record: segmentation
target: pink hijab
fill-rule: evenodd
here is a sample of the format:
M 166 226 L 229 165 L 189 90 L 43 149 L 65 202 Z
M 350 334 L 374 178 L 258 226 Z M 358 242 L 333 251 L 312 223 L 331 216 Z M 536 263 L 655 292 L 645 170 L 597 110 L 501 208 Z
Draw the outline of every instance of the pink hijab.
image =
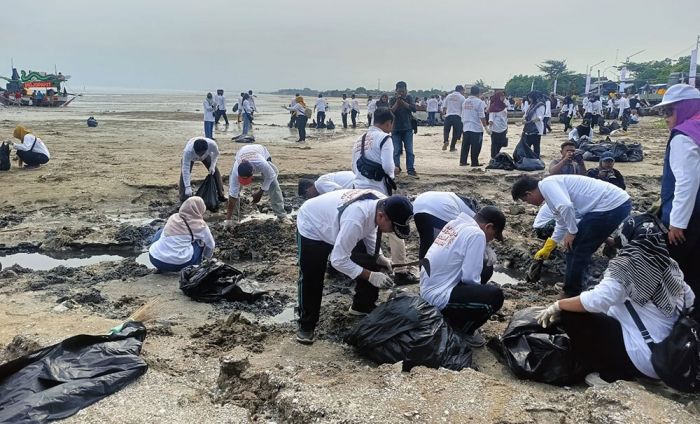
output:
M 202 216 L 206 210 L 206 206 L 202 198 L 197 196 L 192 196 L 185 200 L 181 206 L 178 213 L 171 215 L 166 223 L 163 232 L 164 236 L 186 235 L 189 236 L 190 232 L 188 225 L 194 235 L 208 227 Z

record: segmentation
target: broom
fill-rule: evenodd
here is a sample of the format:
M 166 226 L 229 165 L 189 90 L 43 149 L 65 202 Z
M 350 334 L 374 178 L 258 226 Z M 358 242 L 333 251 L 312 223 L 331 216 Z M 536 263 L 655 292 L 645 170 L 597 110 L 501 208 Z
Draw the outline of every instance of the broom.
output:
M 111 335 L 121 332 L 126 324 L 130 322 L 138 322 L 145 323 L 153 320 L 157 318 L 157 308 L 161 302 L 159 298 L 153 298 L 141 306 L 133 313 L 121 324 L 111 329 L 108 334 Z

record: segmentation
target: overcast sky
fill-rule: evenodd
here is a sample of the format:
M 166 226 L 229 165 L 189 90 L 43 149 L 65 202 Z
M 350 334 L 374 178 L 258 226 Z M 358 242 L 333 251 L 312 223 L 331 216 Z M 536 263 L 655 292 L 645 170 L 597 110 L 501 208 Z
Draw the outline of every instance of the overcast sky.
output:
M 536 64 L 546 59 L 566 59 L 570 68 L 583 74 L 587 66 L 604 59 L 601 70 L 638 51 L 646 50 L 632 59 L 641 61 L 688 55 L 700 30 L 700 8 L 697 0 L 645 1 L 488 0 L 479 2 L 464 0 L 365 0 L 345 1 L 325 0 L 216 0 L 194 1 L 150 0 L 32 0 L 30 9 L 3 20 L 0 39 L 0 75 L 10 76 L 10 57 L 18 68 L 51 71 L 55 65 L 65 74 L 73 75 L 69 86 L 76 91 L 85 86 L 209 90 L 220 87 L 235 91 L 248 88 L 261 91 L 307 87 L 325 89 L 363 86 L 389 88 L 401 78 L 412 88 L 448 88 L 480 78 L 493 85 L 502 87 L 512 74 L 538 73 Z

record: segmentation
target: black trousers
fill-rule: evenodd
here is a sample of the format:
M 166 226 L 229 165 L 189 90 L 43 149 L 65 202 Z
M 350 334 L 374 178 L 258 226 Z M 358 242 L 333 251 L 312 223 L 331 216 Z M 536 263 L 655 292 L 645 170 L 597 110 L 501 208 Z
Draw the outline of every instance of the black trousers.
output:
M 551 126 L 550 125 L 551 117 L 544 117 L 543 120 L 544 129 L 543 134 L 545 134 L 548 132 L 552 132 Z
M 534 133 L 536 134 L 530 134 L 526 135 L 526 141 L 525 139 L 526 144 L 532 148 L 537 158 L 540 158 L 540 153 L 541 135 Z
M 680 268 L 684 275 L 684 279 L 696 295 L 695 302 L 696 308 L 700 306 L 700 263 L 696 253 L 700 251 L 700 211 L 694 211 L 687 228 L 684 232 L 686 241 L 679 245 L 674 245 L 668 244 L 669 253 L 672 258 L 678 262 Z
M 622 115 L 621 122 L 623 130 L 626 131 L 629 125 L 631 113 L 631 109 L 629 108 L 625 108 Z
M 17 156 L 21 159 L 24 164 L 31 166 L 37 166 L 45 164 L 50 160 L 45 154 L 32 151 L 17 150 L 16 152 Z
M 217 191 L 219 192 L 220 198 L 224 196 L 222 178 L 217 166 L 214 174 L 214 178 L 216 182 L 217 186 Z M 181 201 L 186 200 L 184 182 L 182 172 L 181 173 L 179 183 L 179 196 Z M 209 157 L 206 157 L 202 162 L 207 169 L 208 170 L 211 164 L 211 161 Z M 193 168 L 194 162 L 190 162 L 190 176 Z
M 564 122 L 564 132 L 566 132 L 571 129 L 573 129 L 573 127 L 571 125 L 571 117 L 567 115 L 563 117 L 560 116 L 560 120 L 563 124 Z
M 475 132 L 467 131 L 463 133 L 463 135 L 460 156 L 460 165 L 466 165 L 471 148 L 471 165 L 476 166 L 479 164 L 478 159 L 482 146 L 483 138 L 483 132 Z
M 347 128 L 347 113 L 341 113 L 342 123 L 343 124 L 343 128 Z
M 296 125 L 298 130 L 299 136 L 299 141 L 305 141 L 306 137 L 306 127 L 308 118 L 306 116 L 302 115 L 298 115 L 296 121 Z
M 289 128 L 294 128 L 296 124 L 296 118 L 297 120 L 296 114 L 292 113 L 288 125 Z
M 488 284 L 463 284 L 459 283 L 452 290 L 448 304 L 442 311 L 443 316 L 451 327 L 466 334 L 471 334 L 480 327 L 495 313 L 502 307 L 504 299 L 503 293 L 499 286 Z
M 298 259 L 300 270 L 300 276 L 298 282 L 298 308 L 299 316 L 298 323 L 301 328 L 308 331 L 316 328 L 320 314 L 325 275 L 328 259 L 333 247 L 327 243 L 306 238 L 297 233 Z M 378 288 L 374 287 L 366 280 L 357 277 L 353 302 L 353 309 L 364 311 L 371 311 L 374 307 L 375 303 L 378 298 Z M 361 241 L 352 252 L 366 255 L 370 253 Z
M 351 110 L 351 117 L 352 127 L 355 128 L 356 128 L 356 119 L 359 112 L 355 110 Z
M 502 132 L 491 132 L 491 158 L 493 158 L 500 152 L 501 148 L 505 147 L 507 142 L 507 130 Z
M 592 113 L 588 112 L 584 114 L 584 120 L 589 120 L 590 122 L 591 129 L 595 127 L 595 124 L 597 124 L 597 115 L 593 115 Z
M 323 125 L 325 125 L 325 112 L 319 111 L 317 113 L 317 128 L 318 128 Z
M 455 149 L 456 143 L 459 139 L 462 134 L 462 124 L 461 117 L 457 115 L 450 115 L 445 118 L 444 123 L 443 129 L 444 135 L 444 144 L 447 144 L 449 141 L 450 130 L 452 130 L 452 137 L 450 146 L 451 150 Z
M 418 213 L 414 215 L 414 220 L 419 236 L 420 241 L 419 246 L 419 259 L 423 259 L 425 255 L 435 239 L 447 222 L 427 213 Z
M 643 376 L 630 360 L 624 345 L 622 330 L 618 321 L 604 314 L 596 313 L 581 313 L 562 311 L 561 316 L 561 325 L 570 338 L 572 350 L 577 360 L 583 366 L 585 373 L 600 372 L 600 377 L 609 382 L 622 379 L 629 380 Z
M 226 112 L 225 110 L 218 110 L 214 112 L 215 118 L 215 124 L 218 124 L 220 120 L 221 117 L 223 117 L 227 126 L 229 123 Z

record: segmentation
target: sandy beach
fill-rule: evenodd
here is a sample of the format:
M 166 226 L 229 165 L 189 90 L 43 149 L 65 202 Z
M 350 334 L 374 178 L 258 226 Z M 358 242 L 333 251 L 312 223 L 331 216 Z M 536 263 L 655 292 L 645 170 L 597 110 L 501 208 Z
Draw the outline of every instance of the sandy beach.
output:
M 182 150 L 187 139 L 203 134 L 200 94 L 113 95 L 96 93 L 77 100 L 67 108 L 50 110 L 0 109 L 0 139 L 9 140 L 17 123 L 32 129 L 50 148 L 51 162 L 37 170 L 16 169 L 0 173 L 0 264 L 0 349 L 0 362 L 79 333 L 102 334 L 125 319 L 134 309 L 157 295 L 162 301 L 157 321 L 150 326 L 142 354 L 151 368 L 138 382 L 65 420 L 70 423 L 317 422 L 359 423 L 372 422 L 537 423 L 587 422 L 606 423 L 657 422 L 698 423 L 700 397 L 678 394 L 650 382 L 618 382 L 606 387 L 557 387 L 516 379 L 489 347 L 474 350 L 474 369 L 457 372 L 420 368 L 402 374 L 400 365 L 377 366 L 359 357 L 342 339 L 357 321 L 347 315 L 354 284 L 344 277 L 327 278 L 316 344 L 309 347 L 295 343 L 293 314 L 297 279 L 295 226 L 264 218 L 268 210 L 266 198 L 256 207 L 250 203 L 251 188 L 244 192 L 243 211 L 254 218 L 227 232 L 222 227 L 224 211 L 206 215 L 217 242 L 216 257 L 236 267 L 270 293 L 256 304 L 229 303 L 209 304 L 193 302 L 178 290 L 178 274 L 154 274 L 141 255 L 150 236 L 178 206 L 177 187 Z M 510 186 L 520 173 L 458 166 L 458 154 L 442 150 L 442 127 L 420 127 L 414 141 L 418 179 L 399 175 L 397 191 L 410 197 L 429 190 L 452 191 L 476 198 L 482 205 L 495 204 L 506 213 L 505 243 L 494 245 L 498 256 L 496 283 L 506 283 L 504 308 L 483 327 L 487 339 L 500 336 L 515 310 L 553 302 L 558 293 L 553 284 L 562 281 L 563 254 L 549 261 L 541 283 L 526 284 L 523 275 L 541 241 L 532 237 L 531 226 L 537 209 L 511 200 Z M 298 179 L 350 168 L 351 144 L 367 129 L 364 118 L 357 129 L 309 130 L 306 144 L 295 143 L 297 130 L 287 129 L 288 113 L 280 107 L 291 99 L 260 94 L 254 132 L 257 142 L 267 146 L 278 169 L 286 206 L 293 214 L 302 202 L 296 193 Z M 668 131 L 660 117 L 645 117 L 618 139 L 642 142 L 645 154 L 644 162 L 615 164 L 623 174 L 636 211 L 646 210 L 657 198 Z M 242 146 L 230 140 L 241 132 L 231 111 L 228 132 L 222 125 L 214 132 L 222 155 L 218 165 L 227 182 L 236 151 Z M 554 132 L 541 140 L 544 163 L 559 157 L 559 145 L 567 139 L 560 123 L 553 123 Z M 521 126 L 510 124 L 508 153 L 518 142 Z M 330 116 L 340 127 L 340 101 L 332 98 Z M 417 258 L 418 237 L 414 233 L 408 244 L 409 259 Z M 57 268 L 41 269 L 42 255 L 57 258 Z M 207 174 L 203 165 L 195 164 L 192 178 L 199 182 Z M 490 140 L 486 135 L 479 161 L 487 165 Z M 599 276 L 607 261 L 597 254 L 593 269 Z M 79 267 L 61 265 L 63 260 L 76 258 L 88 261 Z M 97 128 L 87 128 L 85 121 L 89 115 L 100 121 Z M 11 266 L 23 252 L 24 267 Z M 94 259 L 94 255 L 112 255 L 109 261 Z M 405 289 L 417 293 L 418 286 Z

